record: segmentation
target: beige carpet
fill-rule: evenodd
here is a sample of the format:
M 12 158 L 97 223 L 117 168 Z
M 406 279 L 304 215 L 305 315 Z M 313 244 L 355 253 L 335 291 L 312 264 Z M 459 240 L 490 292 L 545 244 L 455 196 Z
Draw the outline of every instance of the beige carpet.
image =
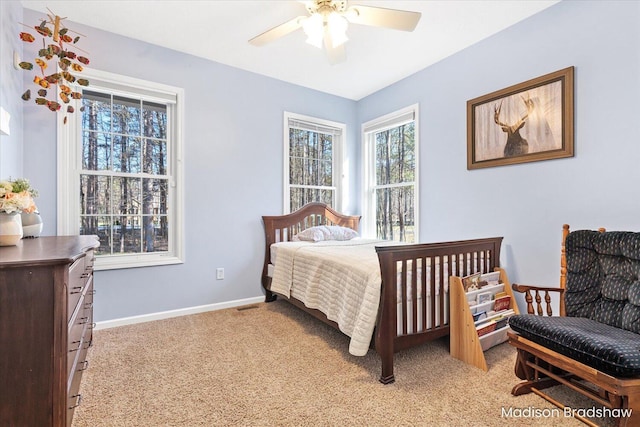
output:
M 447 338 L 396 354 L 396 383 L 388 385 L 379 384 L 380 364 L 378 355 L 372 350 L 363 358 L 348 354 L 348 338 L 281 300 L 244 310 L 230 309 L 98 331 L 94 335 L 95 346 L 90 350 L 90 364 L 81 385 L 82 402 L 74 417 L 73 427 L 128 426 L 583 426 L 581 422 L 552 411 L 556 408 L 534 394 L 516 397 L 509 393 L 517 379 L 513 373 L 515 351 L 505 343 L 485 353 L 490 370 L 486 373 L 450 357 Z M 592 402 L 557 387 L 554 396 L 568 400 L 573 408 L 593 408 Z

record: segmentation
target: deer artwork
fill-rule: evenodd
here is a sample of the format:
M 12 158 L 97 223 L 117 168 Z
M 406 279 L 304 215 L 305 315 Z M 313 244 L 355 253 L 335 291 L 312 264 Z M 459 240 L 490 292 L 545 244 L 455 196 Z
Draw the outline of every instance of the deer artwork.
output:
M 526 100 L 523 96 L 522 98 L 527 110 L 526 114 L 516 122 L 511 125 L 500 121 L 499 117 L 502 105 L 502 100 L 499 106 L 494 107 L 494 122 L 501 127 L 502 131 L 507 132 L 507 139 L 504 151 L 504 156 L 509 157 L 527 154 L 529 147 L 527 140 L 520 135 L 520 131 L 524 126 L 527 118 L 534 108 L 534 103 L 528 96 Z

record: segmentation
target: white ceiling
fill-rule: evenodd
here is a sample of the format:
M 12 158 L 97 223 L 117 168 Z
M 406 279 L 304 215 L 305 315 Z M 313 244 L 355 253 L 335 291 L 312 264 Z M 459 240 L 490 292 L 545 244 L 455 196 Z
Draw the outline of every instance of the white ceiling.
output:
M 46 14 L 48 7 L 53 13 L 72 21 L 205 58 L 221 63 L 346 98 L 357 100 L 406 77 L 558 2 L 554 0 L 373 1 L 351 0 L 349 3 L 422 12 L 422 17 L 415 31 L 408 32 L 351 24 L 347 33 L 350 40 L 346 43 L 347 61 L 331 66 L 322 51 L 306 43 L 302 29 L 262 47 L 251 46 L 247 40 L 277 25 L 306 13 L 304 5 L 297 1 L 234 1 L 112 0 L 60 0 L 30 1 L 22 0 L 23 6 Z

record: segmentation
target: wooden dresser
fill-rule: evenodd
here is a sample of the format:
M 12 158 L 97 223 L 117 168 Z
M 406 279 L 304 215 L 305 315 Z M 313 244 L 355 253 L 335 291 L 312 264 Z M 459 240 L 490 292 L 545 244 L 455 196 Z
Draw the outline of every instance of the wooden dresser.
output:
M 81 402 L 79 391 L 81 376 L 88 365 L 86 354 L 92 342 L 93 300 L 93 274 L 94 250 L 98 245 L 97 236 L 61 236 L 20 240 L 17 246 L 0 247 L 0 426 L 40 427 L 49 426 L 70 427 L 74 410 Z

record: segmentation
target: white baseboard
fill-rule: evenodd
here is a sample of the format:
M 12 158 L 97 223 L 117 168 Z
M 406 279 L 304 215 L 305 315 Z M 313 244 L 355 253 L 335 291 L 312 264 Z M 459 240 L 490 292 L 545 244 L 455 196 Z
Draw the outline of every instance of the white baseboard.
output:
M 264 302 L 264 296 L 256 297 L 219 303 L 205 305 L 154 313 L 104 321 L 96 323 L 94 330 L 106 329 L 116 327 L 133 324 L 146 322 L 199 313 L 224 309 L 242 306 Z

